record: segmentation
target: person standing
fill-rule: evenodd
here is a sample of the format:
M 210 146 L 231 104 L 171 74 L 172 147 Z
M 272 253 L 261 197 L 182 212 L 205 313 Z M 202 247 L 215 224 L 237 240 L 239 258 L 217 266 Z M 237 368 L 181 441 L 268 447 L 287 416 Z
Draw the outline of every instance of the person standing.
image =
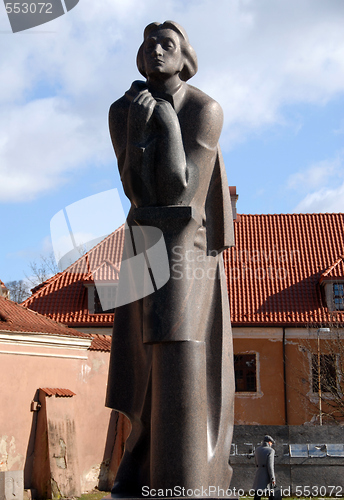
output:
M 255 462 L 257 469 L 253 485 L 255 492 L 254 500 L 259 500 L 264 495 L 264 491 L 269 487 L 275 488 L 276 484 L 274 469 L 274 464 L 275 450 L 271 447 L 275 442 L 273 438 L 269 435 L 265 435 L 261 445 L 256 448 L 255 453 Z M 270 494 L 269 498 L 274 496 Z

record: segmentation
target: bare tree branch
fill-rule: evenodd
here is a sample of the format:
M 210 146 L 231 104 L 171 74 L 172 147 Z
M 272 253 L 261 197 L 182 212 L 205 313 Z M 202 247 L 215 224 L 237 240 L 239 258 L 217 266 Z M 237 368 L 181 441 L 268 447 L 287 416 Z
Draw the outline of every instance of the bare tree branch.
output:
M 10 293 L 10 299 L 16 302 L 20 303 L 30 296 L 30 287 L 29 283 L 23 280 L 18 280 L 20 281 L 14 281 L 6 282 L 5 285 L 8 289 Z
M 52 251 L 48 256 L 40 256 L 40 261 L 32 261 L 28 264 L 31 271 L 31 275 L 29 276 L 25 274 L 27 280 L 30 284 L 32 288 L 44 282 L 59 272 L 59 270 Z

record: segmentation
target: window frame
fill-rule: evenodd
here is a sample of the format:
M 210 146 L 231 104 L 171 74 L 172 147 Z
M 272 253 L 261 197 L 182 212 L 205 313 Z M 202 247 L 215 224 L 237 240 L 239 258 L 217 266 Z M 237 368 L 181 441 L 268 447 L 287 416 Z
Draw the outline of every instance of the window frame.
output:
M 332 283 L 333 304 L 334 310 L 343 311 L 344 311 L 344 282 L 337 281 L 337 282 Z M 337 294 L 336 291 L 336 286 L 337 288 Z
M 87 292 L 87 298 L 88 308 L 89 314 L 114 314 L 114 308 L 109 309 L 104 311 L 101 307 L 101 310 L 97 310 L 96 303 L 97 297 L 100 305 L 101 306 L 101 301 L 99 295 L 98 288 L 115 287 L 116 293 L 117 295 L 118 291 L 118 283 L 112 282 L 111 283 L 93 284 L 95 283 L 85 285 Z
M 255 396 L 259 394 L 259 389 L 258 366 L 258 353 L 253 351 L 251 352 L 239 352 L 234 354 L 234 358 L 233 360 L 234 366 L 235 388 L 235 396 L 242 395 L 253 395 Z M 245 390 L 237 390 L 237 379 L 236 374 L 237 370 L 235 368 L 236 358 L 240 356 L 247 357 L 254 357 L 255 375 L 255 390 L 251 390 L 247 388 L 247 383 L 245 385 Z M 245 373 L 244 372 L 244 379 L 247 382 L 247 373 L 245 378 Z M 245 365 L 248 362 L 246 361 Z

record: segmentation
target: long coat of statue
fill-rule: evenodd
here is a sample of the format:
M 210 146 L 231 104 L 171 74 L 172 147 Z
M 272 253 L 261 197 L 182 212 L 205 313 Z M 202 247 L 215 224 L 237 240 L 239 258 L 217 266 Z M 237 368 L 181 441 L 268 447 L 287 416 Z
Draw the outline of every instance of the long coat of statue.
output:
M 158 488 L 172 488 L 177 485 L 193 489 L 214 485 L 228 489 L 232 469 L 228 466 L 233 425 L 234 385 L 232 339 L 226 282 L 221 252 L 233 244 L 233 222 L 227 179 L 218 142 L 222 126 L 222 111 L 218 103 L 199 90 L 185 83 L 197 70 L 196 57 L 183 29 L 175 23 L 167 21 L 163 24 L 153 23 L 146 28 L 143 42 L 138 54 L 138 67 L 148 82 L 135 81 L 125 95 L 111 106 L 109 119 L 111 136 L 124 189 L 132 204 L 127 219 L 123 261 L 129 262 L 125 283 L 120 275 L 119 296 L 137 283 L 137 270 L 130 271 L 130 261 L 138 252 L 134 234 L 141 230 L 145 239 L 145 226 L 154 226 L 164 233 L 171 274 L 169 281 L 154 293 L 116 308 L 106 405 L 129 416 L 132 428 L 112 493 L 119 497 L 131 494 L 141 496 L 143 486 Z

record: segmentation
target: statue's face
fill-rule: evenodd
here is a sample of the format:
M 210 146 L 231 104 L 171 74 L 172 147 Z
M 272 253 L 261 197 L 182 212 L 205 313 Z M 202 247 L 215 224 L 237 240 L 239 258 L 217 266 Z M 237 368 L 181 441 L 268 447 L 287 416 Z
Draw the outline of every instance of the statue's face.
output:
M 167 29 L 162 29 L 151 33 L 144 43 L 143 54 L 145 70 L 148 78 L 160 78 L 165 79 L 180 72 L 184 64 L 184 58 L 181 49 L 179 36 L 173 30 Z

